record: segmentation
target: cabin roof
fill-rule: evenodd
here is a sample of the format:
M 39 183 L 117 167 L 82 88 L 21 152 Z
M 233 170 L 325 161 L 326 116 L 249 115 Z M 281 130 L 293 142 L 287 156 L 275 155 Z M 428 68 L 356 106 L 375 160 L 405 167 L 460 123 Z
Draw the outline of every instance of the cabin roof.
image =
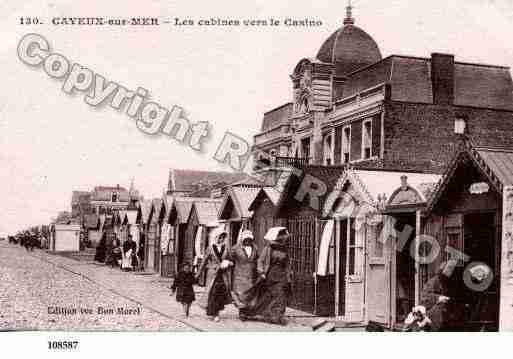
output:
M 125 217 L 124 222 L 126 221 L 127 224 L 133 225 L 137 223 L 138 213 L 140 211 L 136 210 L 127 210 L 125 214 Z
M 141 219 L 143 224 L 148 223 L 151 214 L 152 206 L 152 201 L 150 200 L 143 200 L 140 204 L 139 211 L 140 209 L 141 215 Z
M 252 217 L 253 212 L 249 210 L 250 205 L 256 197 L 261 188 L 255 187 L 231 187 L 225 194 L 223 198 L 222 203 L 219 210 L 219 218 L 223 217 L 223 212 L 225 208 L 231 199 L 238 214 L 242 218 L 248 218 Z
M 199 224 L 204 226 L 211 227 L 216 227 L 218 224 L 218 215 L 219 209 L 221 205 L 222 199 L 213 201 L 211 200 L 207 201 L 203 200 L 198 200 L 193 203 L 193 207 L 196 212 L 198 219 Z
M 503 187 L 513 185 L 513 147 L 475 147 L 469 142 L 465 142 L 464 146 L 456 153 L 446 170 L 440 182 L 433 192 L 427 206 L 426 213 L 431 213 L 445 192 L 459 165 L 466 159 L 470 159 L 475 166 L 479 169 L 497 191 L 502 194 Z

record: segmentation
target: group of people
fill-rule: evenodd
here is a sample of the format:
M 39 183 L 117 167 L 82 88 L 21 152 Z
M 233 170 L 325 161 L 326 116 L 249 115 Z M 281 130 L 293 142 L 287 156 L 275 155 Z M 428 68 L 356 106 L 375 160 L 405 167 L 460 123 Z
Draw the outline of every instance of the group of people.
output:
M 20 245 L 24 247 L 28 251 L 33 251 L 34 248 L 41 248 L 42 246 L 41 240 L 39 239 L 37 235 L 27 232 L 20 235 L 18 236 L 19 240 L 18 241 Z M 9 239 L 10 242 L 16 243 L 15 238 L 14 236 L 12 241 L 10 237 Z
M 118 238 L 115 237 L 109 241 L 107 234 L 103 233 L 102 237 L 96 248 L 95 261 L 103 263 L 112 267 L 118 267 L 125 271 L 131 271 L 142 270 L 144 261 L 144 239 L 140 240 L 139 245 L 134 241 L 132 235 L 128 235 L 127 239 L 122 245 Z
M 213 237 L 213 241 L 208 247 L 202 262 L 197 272 L 193 274 L 189 263 L 184 264 L 175 279 L 172 289 L 176 294 L 177 301 L 183 303 L 185 315 L 189 315 L 190 305 L 195 299 L 193 284 L 204 274 L 206 278 L 206 289 L 204 294 L 199 300 L 200 306 L 206 310 L 207 316 L 216 322 L 220 320 L 219 314 L 227 304 L 233 303 L 239 309 L 239 317 L 242 321 L 257 319 L 276 324 L 285 325 L 285 311 L 291 292 L 291 282 L 287 244 L 289 233 L 285 227 L 275 227 L 270 229 L 264 237 L 265 243 L 261 251 L 257 246 L 252 232 L 247 230 L 242 232 L 238 243 L 229 249 L 226 243 L 228 236 L 227 232 L 221 229 L 217 229 Z

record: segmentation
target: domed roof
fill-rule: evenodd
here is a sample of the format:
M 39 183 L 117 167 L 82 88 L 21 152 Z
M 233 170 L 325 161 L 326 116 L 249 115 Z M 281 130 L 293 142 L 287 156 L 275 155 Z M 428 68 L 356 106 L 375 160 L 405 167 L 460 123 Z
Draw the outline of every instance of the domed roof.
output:
M 328 63 L 334 63 L 336 66 L 336 75 L 343 76 L 348 74 L 358 69 L 372 64 L 381 60 L 382 58 L 379 48 L 375 41 L 365 31 L 354 25 L 354 20 L 348 10 L 348 16 L 344 21 L 344 25 L 331 35 L 323 44 L 318 52 L 317 57 L 320 61 Z

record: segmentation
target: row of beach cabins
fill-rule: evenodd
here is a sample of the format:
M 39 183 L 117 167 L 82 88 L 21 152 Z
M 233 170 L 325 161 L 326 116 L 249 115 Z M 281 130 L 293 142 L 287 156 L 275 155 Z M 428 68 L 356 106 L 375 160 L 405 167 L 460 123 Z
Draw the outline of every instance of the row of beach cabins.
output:
M 88 216 L 85 225 L 87 237 L 96 244 L 104 232 L 124 241 L 130 233 L 135 241 L 145 243 L 144 269 L 171 278 L 183 262 L 198 264 L 208 245 L 210 234 L 215 227 L 223 226 L 229 235 L 229 245 L 236 244 L 241 231 L 248 229 L 252 231 L 260 248 L 263 244 L 263 238 L 268 229 L 278 226 L 287 227 L 291 235 L 288 243 L 293 283 L 291 307 L 315 315 L 332 318 L 343 323 L 364 324 L 375 322 L 388 328 L 396 326 L 419 300 L 423 285 L 451 255 L 444 250 L 449 245 L 460 250 L 472 251 L 471 255 L 488 263 L 495 271 L 501 268 L 500 256 L 502 192 L 501 175 L 492 175 L 495 169 L 485 161 L 496 152 L 465 147 L 454 159 L 444 176 L 436 174 L 331 166 L 306 166 L 299 171 L 286 168 L 268 170 L 265 184 L 249 177 L 210 192 L 206 191 L 200 196 L 170 191 L 163 198 L 141 201 L 135 209 L 120 210 L 109 216 Z M 478 315 L 478 321 L 498 327 L 499 315 L 499 277 L 497 283 L 485 294 L 489 304 L 485 312 Z M 426 233 L 439 242 L 439 255 L 427 264 L 417 260 L 419 242 Z M 484 222 L 492 228 L 485 239 L 482 229 Z

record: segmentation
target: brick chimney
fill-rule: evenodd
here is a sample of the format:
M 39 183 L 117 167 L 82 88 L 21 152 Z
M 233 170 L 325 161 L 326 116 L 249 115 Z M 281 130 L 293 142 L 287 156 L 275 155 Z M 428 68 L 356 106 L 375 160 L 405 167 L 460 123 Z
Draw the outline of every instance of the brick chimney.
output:
M 433 53 L 431 56 L 431 73 L 433 97 L 433 103 L 439 105 L 452 105 L 454 101 L 454 55 L 437 53 Z

